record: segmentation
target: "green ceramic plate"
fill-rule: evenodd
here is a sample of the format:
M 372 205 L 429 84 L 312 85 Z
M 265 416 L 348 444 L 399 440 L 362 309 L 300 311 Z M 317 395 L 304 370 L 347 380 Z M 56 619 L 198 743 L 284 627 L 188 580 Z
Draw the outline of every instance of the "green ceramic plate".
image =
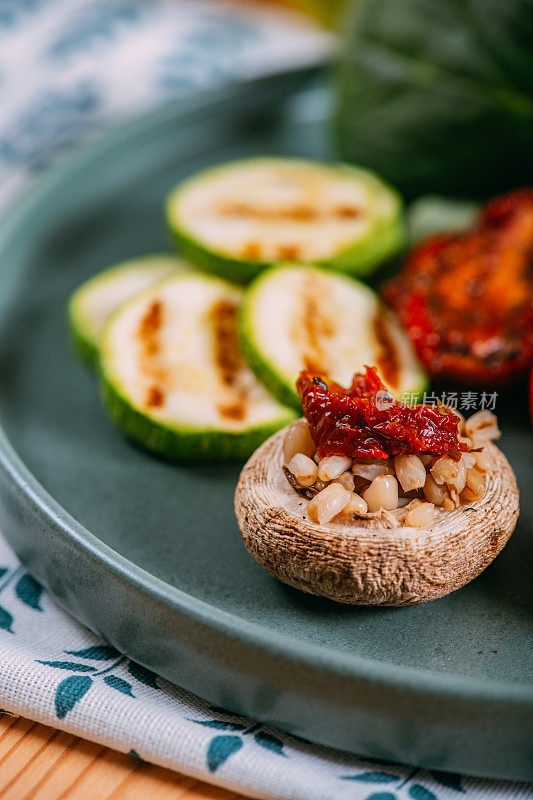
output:
M 523 395 L 517 391 L 511 411 L 502 405 L 503 445 L 517 471 L 524 503 L 520 524 L 507 549 L 476 582 L 442 600 L 413 608 L 377 609 L 344 607 L 298 593 L 269 577 L 245 552 L 233 516 L 233 492 L 241 465 L 177 466 L 152 457 L 126 441 L 104 416 L 94 379 L 68 349 L 65 301 L 77 285 L 110 264 L 165 247 L 162 200 L 179 179 L 217 162 L 264 153 L 328 157 L 324 137 L 327 94 L 319 88 L 293 94 L 299 76 L 291 75 L 217 92 L 130 122 L 84 148 L 44 179 L 0 224 L 0 486 L 0 526 L 26 564 L 65 608 L 130 656 L 212 702 L 323 743 L 377 757 L 478 774 L 533 779 L 532 598 L 533 519 L 530 429 Z

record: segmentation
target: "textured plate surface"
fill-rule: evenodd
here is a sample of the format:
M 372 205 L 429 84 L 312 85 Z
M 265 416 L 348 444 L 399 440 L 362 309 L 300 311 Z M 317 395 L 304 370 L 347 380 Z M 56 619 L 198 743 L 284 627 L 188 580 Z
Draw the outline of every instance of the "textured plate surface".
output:
M 0 224 L 0 316 L 1 526 L 20 556 L 65 607 L 123 651 L 167 677 L 216 703 L 324 743 L 379 757 L 499 777 L 533 778 L 532 609 L 532 438 L 523 388 L 498 403 L 503 430 L 502 446 L 516 470 L 522 493 L 522 515 L 512 541 L 493 565 L 474 583 L 442 600 L 406 609 L 347 608 L 299 593 L 270 578 L 246 553 L 233 518 L 233 492 L 241 465 L 200 467 L 171 465 L 146 454 L 124 439 L 103 414 L 93 376 L 77 363 L 66 340 L 65 303 L 71 291 L 92 274 L 115 262 L 165 247 L 162 200 L 175 182 L 199 169 L 227 159 L 264 153 L 310 156 L 325 155 L 326 93 L 317 88 L 294 95 L 289 103 L 281 102 L 294 88 L 296 77 L 287 76 L 199 98 L 128 123 L 85 147 L 47 177 Z

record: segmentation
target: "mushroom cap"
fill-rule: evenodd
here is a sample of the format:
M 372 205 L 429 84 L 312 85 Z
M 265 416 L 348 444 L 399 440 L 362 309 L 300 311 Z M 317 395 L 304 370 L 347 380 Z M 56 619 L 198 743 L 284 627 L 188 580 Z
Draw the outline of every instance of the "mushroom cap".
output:
M 307 501 L 292 488 L 283 471 L 283 445 L 286 429 L 274 434 L 256 450 L 242 470 L 235 494 L 235 512 L 244 542 L 249 552 L 264 569 L 280 580 L 303 591 L 348 604 L 396 606 L 415 604 L 441 597 L 463 586 L 482 572 L 503 549 L 515 527 L 519 512 L 519 494 L 513 470 L 500 450 L 491 443 L 486 443 L 486 451 L 492 458 L 493 466 L 486 476 L 486 491 L 479 500 L 450 512 L 440 510 L 433 524 L 426 528 L 399 527 L 386 529 L 374 520 L 336 519 L 325 525 L 312 522 L 307 515 Z

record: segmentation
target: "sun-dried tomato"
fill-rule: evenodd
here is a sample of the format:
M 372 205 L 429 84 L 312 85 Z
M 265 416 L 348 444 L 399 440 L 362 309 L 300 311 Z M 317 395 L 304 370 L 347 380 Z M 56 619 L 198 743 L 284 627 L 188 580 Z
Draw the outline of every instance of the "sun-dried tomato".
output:
M 368 458 L 385 458 L 403 453 L 424 453 L 437 455 L 468 450 L 467 446 L 458 441 L 459 417 L 445 407 L 430 405 L 408 405 L 395 401 L 387 392 L 375 367 L 366 367 L 365 372 L 354 374 L 351 387 L 347 389 L 324 377 L 305 371 L 300 373 L 297 384 L 304 414 L 309 424 L 319 457 L 334 455 Z
M 489 385 L 503 385 L 524 373 L 533 362 L 533 189 L 524 189 L 492 200 L 482 209 L 476 226 L 466 233 L 437 235 L 420 244 L 410 255 L 402 272 L 385 286 L 383 293 L 385 300 L 396 309 L 408 331 L 420 358 L 434 378 L 458 380 L 465 383 Z

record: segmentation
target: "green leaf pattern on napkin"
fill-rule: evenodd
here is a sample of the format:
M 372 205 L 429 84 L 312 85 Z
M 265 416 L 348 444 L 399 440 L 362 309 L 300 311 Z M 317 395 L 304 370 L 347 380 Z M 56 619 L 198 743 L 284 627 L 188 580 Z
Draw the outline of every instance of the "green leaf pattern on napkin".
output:
M 403 780 L 400 775 L 377 770 L 365 771 L 352 775 L 341 775 L 341 780 L 362 783 L 389 785 L 397 783 L 393 790 L 373 792 L 363 800 L 400 800 L 406 796 L 411 800 L 439 800 L 438 796 L 430 789 L 418 782 L 412 783 L 416 776 L 420 781 L 425 772 L 419 768 L 413 768 Z M 464 793 L 461 776 L 454 773 L 447 773 L 436 771 L 432 771 L 428 774 L 440 785 L 459 793 Z M 387 767 L 395 766 L 389 762 L 378 759 L 361 759 L 373 764 L 381 763 Z M 399 769 L 402 765 L 396 765 Z
M 127 664 L 128 673 L 134 677 L 140 683 L 151 688 L 158 689 L 155 674 L 149 670 L 121 655 L 119 651 L 111 645 L 105 643 L 82 649 L 62 651 L 68 655 L 73 655 L 87 661 L 99 662 L 98 665 L 85 663 L 81 661 L 45 660 L 35 660 L 39 663 L 57 669 L 73 671 L 81 674 L 62 681 L 57 687 L 55 699 L 56 714 L 61 720 L 69 713 L 94 684 L 94 679 L 101 677 L 104 685 L 134 699 L 133 684 L 113 672 L 119 667 Z M 101 662 L 113 662 L 102 668 Z M 83 676 L 82 673 L 91 673 L 92 677 Z
M 25 572 L 24 568 L 20 566 L 14 568 L 10 568 L 6 566 L 0 566 L 0 594 L 4 593 L 8 590 L 14 587 L 14 593 L 17 599 L 26 606 L 42 613 L 43 610 L 40 604 L 42 592 L 42 587 L 38 581 L 29 574 Z M 15 619 L 13 612 L 7 609 L 0 603 L 0 629 L 14 634 L 13 626 Z
M 266 731 L 261 723 L 255 723 L 251 724 L 239 715 L 217 707 L 210 707 L 215 713 L 230 719 L 212 719 L 204 720 L 190 719 L 190 721 L 210 729 L 240 732 L 240 735 L 216 735 L 208 743 L 206 754 L 206 763 L 210 772 L 215 772 L 226 762 L 228 758 L 242 748 L 245 742 L 244 736 L 253 735 L 253 741 L 262 748 L 285 758 L 288 756 L 284 751 L 284 743 L 280 737 Z
M 214 737 L 209 744 L 207 752 L 207 765 L 210 772 L 214 772 L 225 763 L 228 758 L 242 748 L 243 744 L 243 740 L 239 736 L 231 735 L 220 735 Z
M 40 604 L 41 595 L 43 590 L 41 585 L 34 577 L 27 573 L 18 580 L 15 586 L 15 591 L 18 598 L 26 605 L 38 611 L 42 611 L 43 610 Z
M 59 719 L 64 719 L 67 714 L 86 693 L 91 687 L 93 683 L 92 677 L 84 676 L 70 676 L 61 682 L 57 689 L 55 699 L 55 706 L 56 714 Z
M 53 700 L 55 714 L 58 720 L 64 720 L 96 685 L 128 698 L 125 702 L 135 700 L 138 691 L 161 690 L 157 675 L 149 669 L 123 655 L 110 643 L 102 642 L 85 647 L 64 649 L 53 659 L 36 659 L 36 663 L 58 671 L 59 679 Z M 211 773 L 215 773 L 245 747 L 259 748 L 277 758 L 287 759 L 291 757 L 289 743 L 294 747 L 310 746 L 308 742 L 300 737 L 268 730 L 266 726 L 217 706 L 207 706 L 204 719 L 185 717 L 189 722 L 205 729 L 207 736 L 205 747 L 205 767 Z M 429 772 L 416 768 L 411 770 L 404 778 L 406 767 L 377 758 L 361 758 L 358 762 L 358 772 L 338 775 L 337 780 L 352 782 L 362 787 L 368 785 L 369 793 L 361 800 L 448 800 L 450 792 L 467 795 L 460 775 L 433 770 Z M 46 613 L 45 594 L 39 582 L 19 566 L 12 568 L 0 565 L 0 632 L 16 633 L 16 604 L 20 603 L 31 613 Z M 435 790 L 435 784 L 447 790 L 446 796 L 439 797 Z M 73 673 L 65 677 L 60 677 L 65 671 Z M 426 785 L 431 780 L 432 789 Z

